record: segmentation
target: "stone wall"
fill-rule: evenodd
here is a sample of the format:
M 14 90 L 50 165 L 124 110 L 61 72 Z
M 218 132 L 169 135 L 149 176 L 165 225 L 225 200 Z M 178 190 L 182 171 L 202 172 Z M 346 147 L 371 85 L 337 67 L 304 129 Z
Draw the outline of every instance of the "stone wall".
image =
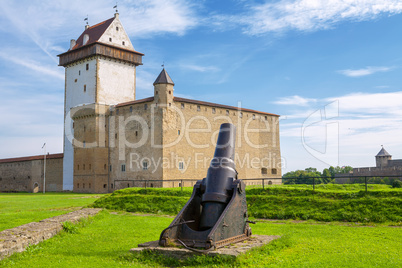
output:
M 35 156 L 31 157 L 4 159 L 0 160 L 0 192 L 16 192 L 20 191 L 27 192 L 34 192 L 43 191 L 43 183 L 44 171 L 43 173 L 44 163 L 43 156 Z M 55 154 L 51 155 L 47 155 L 46 166 L 46 191 L 63 191 L 63 180 L 62 176 L 63 164 L 63 154 Z

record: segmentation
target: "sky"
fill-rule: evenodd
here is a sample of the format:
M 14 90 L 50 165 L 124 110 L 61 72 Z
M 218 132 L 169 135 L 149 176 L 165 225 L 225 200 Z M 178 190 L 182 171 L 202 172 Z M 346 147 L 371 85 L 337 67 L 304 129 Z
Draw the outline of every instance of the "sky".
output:
M 375 166 L 374 157 L 383 145 L 395 160 L 402 158 L 402 18 L 402 1 L 398 0 L 227 0 L 223 1 L 203 0 L 196 1 L 180 0 L 119 0 L 118 5 L 120 19 L 136 50 L 145 54 L 142 65 L 137 68 L 137 99 L 153 96 L 152 84 L 164 65 L 174 82 L 176 96 L 235 106 L 240 102 L 242 107 L 281 115 L 280 120 L 280 141 L 284 172 L 311 167 L 321 170 L 332 165 L 359 167 Z M 7 158 L 43 154 L 42 144 L 46 141 L 46 150 L 51 153 L 61 153 L 63 148 L 64 68 L 59 66 L 57 55 L 68 50 L 70 39 L 77 39 L 83 31 L 86 16 L 91 26 L 114 16 L 115 1 L 42 0 L 38 1 L 26 0 L 12 1 L 0 0 L 0 131 L 0 158 Z

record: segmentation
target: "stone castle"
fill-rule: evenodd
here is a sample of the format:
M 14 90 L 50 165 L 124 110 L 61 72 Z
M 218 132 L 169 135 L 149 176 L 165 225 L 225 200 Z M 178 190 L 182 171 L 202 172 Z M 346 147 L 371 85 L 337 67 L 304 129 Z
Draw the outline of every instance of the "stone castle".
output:
M 374 167 L 369 167 L 353 168 L 353 176 L 377 176 L 381 177 L 388 176 L 402 176 L 402 159 L 398 159 L 392 160 L 392 156 L 382 147 L 378 154 L 375 156 L 376 166 Z
M 71 40 L 69 50 L 59 55 L 59 65 L 65 67 L 65 99 L 64 154 L 46 155 L 46 191 L 66 191 L 97 193 L 108 193 L 121 188 L 138 186 L 159 187 L 177 187 L 179 183 L 173 180 L 181 180 L 182 186 L 192 186 L 196 181 L 204 177 L 214 152 L 217 135 L 221 124 L 227 122 L 235 124 L 237 128 L 236 139 L 236 165 L 239 179 L 255 179 L 246 182 L 250 184 L 261 183 L 261 178 L 267 178 L 266 184 L 281 184 L 281 161 L 279 137 L 279 115 L 248 109 L 182 98 L 174 96 L 174 83 L 164 67 L 154 82 L 154 93 L 152 97 L 136 100 L 136 67 L 142 64 L 143 54 L 135 50 L 116 13 L 113 18 L 92 26 L 86 26 L 84 31 L 77 40 Z M 0 191 L 39 191 L 43 190 L 44 164 L 44 156 L 35 156 L 0 160 Z

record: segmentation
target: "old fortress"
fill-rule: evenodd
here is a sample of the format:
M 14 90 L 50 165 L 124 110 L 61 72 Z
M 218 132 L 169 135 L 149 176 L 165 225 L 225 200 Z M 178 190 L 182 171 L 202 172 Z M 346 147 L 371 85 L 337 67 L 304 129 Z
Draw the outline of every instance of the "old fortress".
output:
M 261 178 L 267 178 L 266 184 L 281 184 L 281 160 L 279 136 L 279 115 L 248 109 L 176 97 L 174 95 L 174 83 L 164 67 L 155 80 L 153 96 L 143 99 L 136 99 L 136 67 L 142 64 L 143 54 L 135 50 L 116 13 L 112 18 L 92 26 L 86 26 L 84 31 L 77 40 L 71 40 L 69 51 L 59 55 L 59 65 L 65 67 L 64 153 L 46 155 L 46 172 L 44 172 L 44 156 L 21 157 L 0 160 L 0 191 L 24 191 L 33 192 L 42 191 L 44 186 L 47 191 L 68 191 L 94 193 L 105 193 L 126 187 L 143 186 L 146 182 L 148 187 L 177 187 L 180 179 L 184 186 L 191 186 L 198 180 L 203 178 L 213 156 L 219 126 L 227 121 L 236 125 L 236 165 L 239 179 L 257 179 L 246 183 L 260 183 Z

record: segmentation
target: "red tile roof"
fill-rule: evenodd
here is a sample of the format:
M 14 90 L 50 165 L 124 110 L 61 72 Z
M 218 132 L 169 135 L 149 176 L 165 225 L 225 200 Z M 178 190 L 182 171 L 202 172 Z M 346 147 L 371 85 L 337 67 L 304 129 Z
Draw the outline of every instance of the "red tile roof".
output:
M 174 97 L 174 101 L 178 102 L 182 102 L 196 104 L 214 107 L 227 109 L 245 111 L 243 112 L 248 112 L 262 114 L 273 116 L 280 116 L 276 114 L 263 112 L 250 109 L 242 108 L 231 106 L 213 103 L 195 100 L 177 97 Z
M 114 17 L 109 19 L 92 26 L 85 30 L 76 41 L 76 45 L 70 50 L 74 50 L 79 48 L 83 46 L 83 39 L 85 34 L 88 34 L 89 38 L 88 42 L 84 45 L 88 45 L 97 42 L 99 39 L 110 25 L 113 21 L 115 19 Z
M 120 103 L 114 106 L 116 107 L 120 107 L 130 105 L 146 102 L 150 102 L 154 100 L 154 97 L 150 97 L 146 98 L 133 101 L 128 102 Z
M 36 156 L 32 156 L 15 158 L 1 159 L 0 158 L 0 163 L 7 163 L 18 162 L 27 161 L 38 160 L 42 160 L 44 159 L 44 155 L 38 155 Z M 57 154 L 50 154 L 46 155 L 46 159 L 54 159 L 63 158 L 63 153 L 59 153 Z

